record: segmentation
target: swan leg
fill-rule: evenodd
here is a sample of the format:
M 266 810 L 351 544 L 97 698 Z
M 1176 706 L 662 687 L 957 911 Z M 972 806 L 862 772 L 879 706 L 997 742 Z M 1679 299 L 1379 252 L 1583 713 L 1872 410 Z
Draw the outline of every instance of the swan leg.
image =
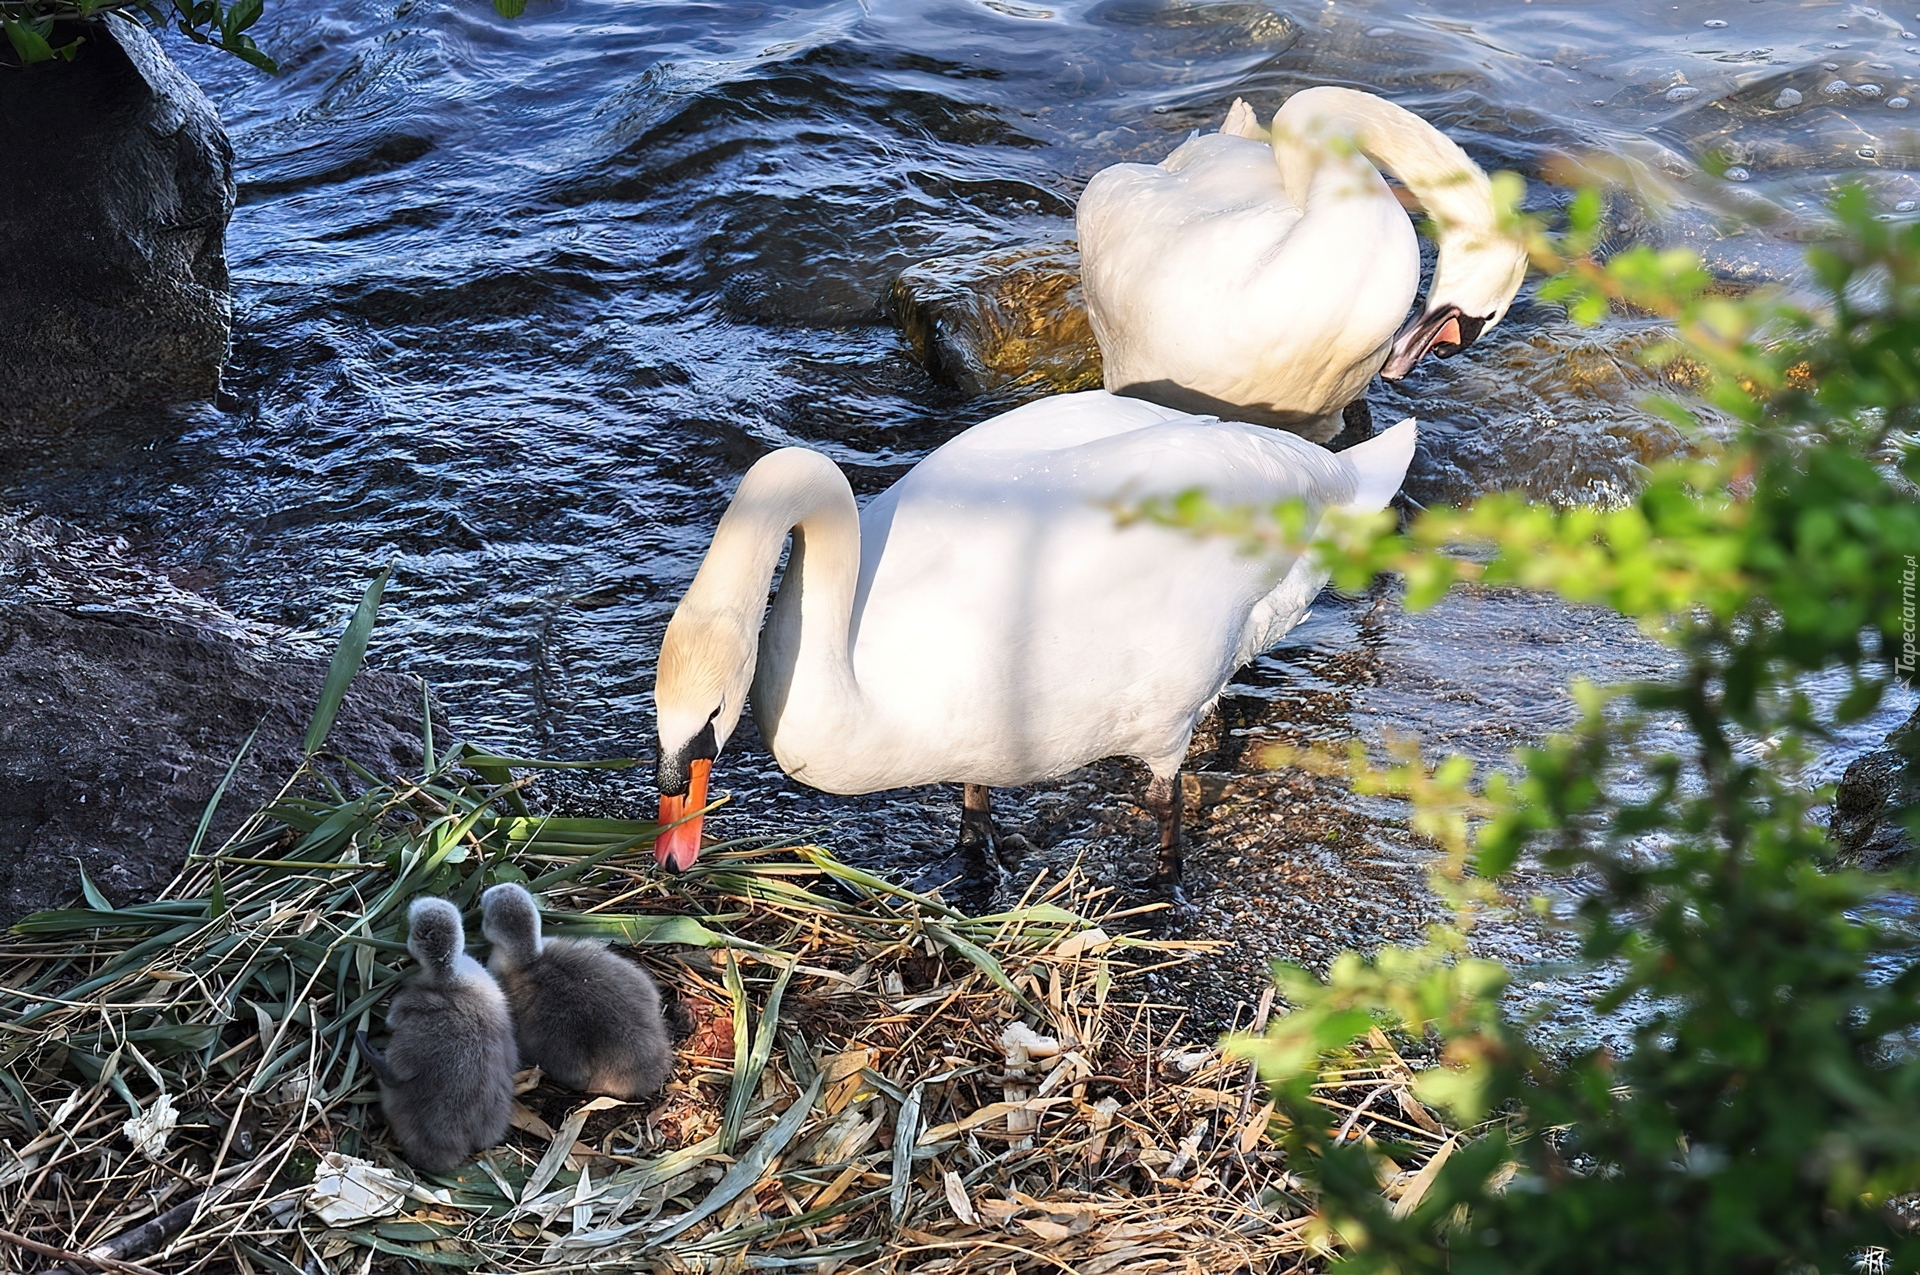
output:
M 1183 789 L 1176 771 L 1172 776 L 1154 776 L 1147 789 L 1144 803 L 1158 823 L 1160 835 L 1157 869 L 1147 884 L 1153 886 L 1178 885 L 1182 878 L 1183 866 L 1181 827 Z
M 991 789 L 986 785 L 966 784 L 963 787 L 959 845 L 960 850 L 984 855 L 991 849 L 994 841 L 994 831 L 991 816 Z
M 1003 877 L 1010 866 L 1016 863 L 1033 847 L 1019 834 L 1001 832 L 995 827 L 991 814 L 991 790 L 987 785 L 965 784 L 963 788 L 959 850 L 966 855 L 977 856 L 978 860 Z

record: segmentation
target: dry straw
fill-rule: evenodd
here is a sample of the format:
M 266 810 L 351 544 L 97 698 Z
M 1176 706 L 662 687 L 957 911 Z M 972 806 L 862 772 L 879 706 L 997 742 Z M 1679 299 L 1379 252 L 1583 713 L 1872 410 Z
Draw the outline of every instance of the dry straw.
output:
M 365 787 L 349 797 L 309 766 L 218 849 L 198 848 L 157 901 L 117 909 L 85 881 L 86 906 L 28 917 L 0 951 L 0 1265 L 15 1270 L 338 1272 L 443 1267 L 496 1271 L 675 1270 L 1209 1272 L 1285 1270 L 1314 1263 L 1311 1208 L 1270 1137 L 1271 1111 L 1244 1062 L 1183 1042 L 1180 1011 L 1145 998 L 1141 973 L 1186 959 L 1193 946 L 1127 936 L 1129 913 L 1078 877 L 1036 882 L 1017 909 L 976 918 L 841 863 L 815 847 L 719 846 L 679 878 L 653 868 L 651 823 L 540 816 L 528 809 L 516 771 L 542 765 L 435 747 L 426 733 L 427 774 L 397 782 L 359 771 Z M 509 1141 L 447 1175 L 417 1174 L 396 1157 L 352 1034 L 371 1029 L 405 966 L 406 902 L 420 892 L 449 896 L 476 926 L 479 891 L 504 879 L 524 880 L 543 901 L 549 933 L 597 936 L 640 949 L 692 1026 L 674 1086 L 650 1105 L 566 1095 L 528 1075 Z M 1407 1066 L 1388 1051 L 1322 1080 L 1323 1101 L 1352 1115 L 1348 1136 L 1380 1135 L 1429 1155 L 1452 1145 L 1411 1094 Z M 350 628 L 309 743 L 316 754 L 364 646 L 377 587 Z M 1384 1184 L 1405 1205 L 1432 1179 L 1414 1168 Z

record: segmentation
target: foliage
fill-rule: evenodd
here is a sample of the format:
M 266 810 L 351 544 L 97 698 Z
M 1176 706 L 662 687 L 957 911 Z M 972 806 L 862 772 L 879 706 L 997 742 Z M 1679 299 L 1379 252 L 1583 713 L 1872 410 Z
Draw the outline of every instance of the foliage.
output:
M 95 20 L 113 13 L 141 21 L 154 30 L 174 29 L 193 41 L 226 51 L 270 74 L 278 71 L 277 63 L 258 46 L 249 32 L 263 14 L 264 0 L 235 0 L 227 5 L 218 0 L 0 0 L 0 24 L 17 58 L 25 65 L 60 58 L 70 61 L 80 54 L 87 37 L 70 32 L 56 34 L 56 23 Z M 516 18 L 524 12 L 527 0 L 493 0 L 494 9 L 503 17 Z
M 260 49 L 248 32 L 262 15 L 264 0 L 237 0 L 227 5 L 218 0 L 0 0 L 0 22 L 16 55 L 24 64 L 46 61 L 59 57 L 71 61 L 83 50 L 87 37 L 72 32 L 71 26 L 57 32 L 56 23 L 101 19 L 112 13 L 141 21 L 154 30 L 173 28 L 194 41 L 224 50 L 271 74 L 277 70 L 276 62 Z
M 1899 1224 L 1889 1202 L 1920 1189 L 1920 937 L 1888 917 L 1910 879 L 1873 878 L 1833 862 L 1805 767 L 1819 747 L 1913 673 L 1914 554 L 1920 553 L 1919 456 L 1910 433 L 1920 412 L 1920 226 L 1886 224 L 1857 189 L 1835 200 L 1836 237 L 1808 253 L 1817 301 L 1721 294 L 1691 254 L 1635 248 L 1600 262 L 1602 195 L 1591 188 L 1577 198 L 1561 235 L 1517 215 L 1510 224 L 1552 275 L 1540 292 L 1588 323 L 1623 305 L 1669 318 L 1675 339 L 1656 357 L 1690 362 L 1700 396 L 1726 425 L 1709 431 L 1696 408 L 1668 400 L 1650 405 L 1689 431 L 1692 454 L 1653 466 L 1639 499 L 1621 509 L 1546 509 L 1507 495 L 1422 515 L 1402 534 L 1371 520 L 1335 525 L 1317 544 L 1344 586 L 1361 588 L 1380 570 L 1404 575 L 1409 606 L 1431 606 L 1456 580 L 1523 585 L 1628 615 L 1675 651 L 1666 679 L 1616 688 L 1576 687 L 1581 721 L 1473 791 L 1462 758 L 1430 774 L 1411 756 L 1385 772 L 1355 759 L 1280 758 L 1348 768 L 1365 783 L 1407 795 L 1449 852 L 1438 875 L 1459 920 L 1421 946 L 1339 957 L 1325 980 L 1281 966 L 1279 985 L 1291 1008 L 1265 1036 L 1234 1040 L 1272 1082 L 1299 1171 L 1311 1175 L 1344 1271 L 1841 1271 L 1866 1262 L 1920 1266 L 1920 1240 Z M 1546 1056 L 1500 1008 L 1505 971 L 1466 956 L 1464 933 L 1524 855 L 1579 882 L 1573 926 L 1587 970 L 1606 986 L 1594 1008 L 1635 1021 L 1629 1047 Z M 1440 1059 L 1415 1090 L 1465 1124 L 1500 1117 L 1443 1163 L 1417 1207 L 1396 1212 L 1378 1194 L 1393 1146 L 1336 1139 L 1308 1092 L 1316 1067 L 1379 1025 L 1431 1039 Z M 1303 547 L 1300 510 L 1224 511 L 1190 497 L 1144 515 L 1294 551 Z

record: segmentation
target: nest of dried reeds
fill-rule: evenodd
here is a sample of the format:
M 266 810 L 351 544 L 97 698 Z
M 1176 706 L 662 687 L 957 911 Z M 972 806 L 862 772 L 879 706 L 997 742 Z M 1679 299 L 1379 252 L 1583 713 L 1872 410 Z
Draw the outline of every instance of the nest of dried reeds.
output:
M 308 771 L 217 849 L 198 849 L 158 900 L 117 908 L 83 880 L 87 905 L 26 918 L 0 953 L 0 1265 L 16 1270 L 331 1272 L 451 1267 L 506 1271 L 746 1269 L 1125 1272 L 1278 1270 L 1306 1262 L 1312 1211 L 1271 1138 L 1272 1111 L 1245 1062 L 1182 1042 L 1180 1009 L 1144 999 L 1140 974 L 1187 957 L 1183 945 L 1129 936 L 1130 913 L 1079 877 L 1037 882 L 1017 909 L 976 918 L 841 863 L 817 847 L 717 846 L 678 878 L 654 869 L 651 823 L 540 816 L 522 797 L 529 766 L 455 745 L 418 776 L 345 793 Z M 371 1079 L 352 1045 L 406 971 L 405 910 L 415 894 L 445 895 L 465 910 L 474 936 L 479 892 L 498 880 L 523 880 L 543 901 L 548 931 L 633 946 L 678 1002 L 686 1027 L 677 1082 L 651 1103 L 563 1094 L 529 1072 L 509 1141 L 445 1176 L 410 1170 L 385 1133 Z M 1373 1063 L 1324 1078 L 1324 1101 L 1355 1114 L 1346 1132 L 1441 1150 L 1445 1134 L 1410 1094 L 1407 1067 L 1387 1050 Z M 1412 1199 L 1430 1178 L 1409 1165 L 1386 1193 Z M 352 669 L 328 684 L 334 707 Z M 309 750 L 325 737 L 325 702 Z

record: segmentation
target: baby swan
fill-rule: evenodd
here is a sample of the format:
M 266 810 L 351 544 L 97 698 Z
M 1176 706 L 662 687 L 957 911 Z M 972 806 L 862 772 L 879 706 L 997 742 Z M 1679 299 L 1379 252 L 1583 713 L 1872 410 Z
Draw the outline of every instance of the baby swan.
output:
M 464 928 L 457 908 L 442 898 L 418 898 L 410 906 L 408 948 L 420 966 L 391 1002 L 386 1019 L 392 1038 L 383 1057 L 371 1047 L 364 1032 L 358 1034 L 359 1047 L 379 1081 L 382 1108 L 409 1161 L 421 1170 L 448 1171 L 477 1151 L 497 1144 L 504 1137 L 513 1100 L 518 1057 L 507 1001 L 492 976 L 464 951 Z
M 540 915 L 532 897 L 518 884 L 493 885 L 482 895 L 483 931 L 493 947 L 488 962 L 513 1008 L 521 1057 L 567 1088 L 622 1098 L 639 1098 L 661 1089 L 673 1071 L 675 1058 L 655 983 L 645 970 L 590 940 L 542 939 Z

